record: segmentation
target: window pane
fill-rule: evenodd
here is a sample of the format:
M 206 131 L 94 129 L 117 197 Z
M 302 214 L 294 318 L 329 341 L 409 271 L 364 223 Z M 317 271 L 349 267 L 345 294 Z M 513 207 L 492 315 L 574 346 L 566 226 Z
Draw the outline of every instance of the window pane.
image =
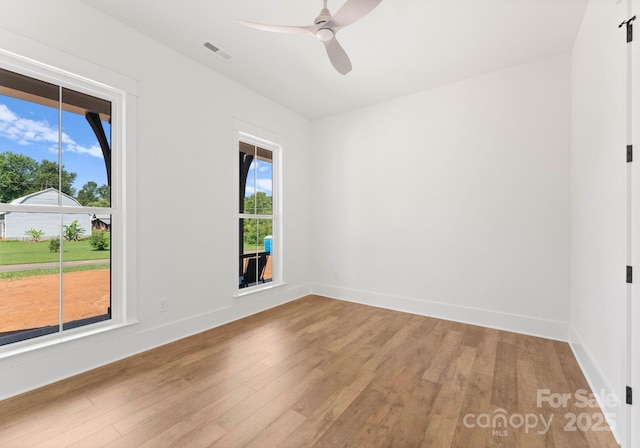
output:
M 241 228 L 244 239 L 242 243 L 242 248 L 239 259 L 239 287 L 242 288 L 250 286 L 254 286 L 271 281 L 273 277 L 272 267 L 273 265 L 272 261 L 273 243 L 272 237 L 273 231 L 273 223 L 272 219 L 239 218 Z
M 243 221 L 243 232 L 244 240 L 243 253 L 254 253 L 260 250 L 259 233 L 258 224 L 258 220 L 254 218 L 250 219 L 246 217 Z
M 239 283 L 240 288 L 250 286 L 255 283 L 257 274 L 256 253 L 257 241 L 255 233 L 257 219 L 240 218 L 239 223 L 240 237 L 238 273 Z
M 256 195 L 255 193 L 256 214 L 266 215 L 272 215 L 272 209 L 272 163 L 271 159 L 259 158 L 256 162 L 255 172 L 256 178 Z M 272 152 L 267 152 L 270 157 Z
M 96 322 L 110 318 L 111 296 L 111 287 L 110 250 L 111 246 L 110 225 L 111 219 L 110 215 L 102 216 L 102 219 L 98 219 L 89 214 L 82 214 L 64 215 L 63 238 L 63 292 L 62 297 L 64 330 Z
M 72 186 L 72 196 L 76 197 L 78 202 L 83 206 L 110 207 L 111 135 L 110 123 L 111 115 L 111 102 L 68 89 L 62 89 L 62 140 L 63 184 L 70 179 Z
M 0 241 L 0 345 L 6 344 L 59 331 L 59 296 L 60 288 L 59 259 L 60 215 L 55 213 L 27 213 L 8 212 L 0 214 L 0 227 L 5 239 Z
M 239 213 L 255 214 L 255 194 L 256 188 L 255 165 L 255 147 L 251 145 L 241 142 L 239 156 Z
M 49 189 L 59 190 L 58 159 L 59 123 L 58 105 L 59 90 L 57 86 L 9 71 L 0 68 L 0 202 L 7 202 L 21 203 L 29 194 Z M 72 186 L 63 181 L 63 192 Z
M 261 281 L 264 282 L 268 282 L 272 281 L 273 275 L 272 269 L 273 263 L 273 221 L 270 219 L 258 219 L 257 225 L 258 229 L 258 238 L 260 242 L 258 253 L 262 260 L 261 266 L 262 270 L 259 272 Z

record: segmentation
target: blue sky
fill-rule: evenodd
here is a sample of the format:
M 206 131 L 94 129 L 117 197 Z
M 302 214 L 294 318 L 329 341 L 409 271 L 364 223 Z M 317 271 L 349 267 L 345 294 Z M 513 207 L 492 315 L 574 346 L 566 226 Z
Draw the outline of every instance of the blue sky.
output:
M 29 156 L 38 161 L 47 160 L 58 162 L 58 110 L 53 108 L 6 96 L 0 94 L 0 152 L 8 151 Z M 64 111 L 62 116 L 63 146 L 62 164 L 66 170 L 77 174 L 74 186 L 78 192 L 86 182 L 93 181 L 100 185 L 107 184 L 106 172 L 102 152 L 96 137 L 84 116 Z M 108 123 L 103 122 L 107 138 L 110 139 L 110 127 Z
M 245 194 L 246 197 L 250 196 L 257 191 L 266 193 L 268 196 L 272 196 L 272 163 L 267 162 L 260 160 L 254 160 L 251 165 L 248 173 Z

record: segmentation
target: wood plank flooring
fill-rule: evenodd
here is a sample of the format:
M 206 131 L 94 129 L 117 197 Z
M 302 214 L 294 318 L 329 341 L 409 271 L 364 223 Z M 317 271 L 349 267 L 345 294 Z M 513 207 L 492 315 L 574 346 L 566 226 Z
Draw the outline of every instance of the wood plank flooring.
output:
M 28 393 L 0 402 L 0 446 L 5 448 L 34 447 L 281 447 L 464 447 L 540 447 L 569 448 L 618 446 L 606 425 L 574 427 L 565 415 L 587 413 L 595 423 L 600 408 L 577 408 L 576 392 L 589 387 L 566 343 L 312 296 L 302 299 Z M 546 388 L 552 393 L 571 394 L 566 407 L 554 408 L 547 403 L 537 404 L 538 391 Z

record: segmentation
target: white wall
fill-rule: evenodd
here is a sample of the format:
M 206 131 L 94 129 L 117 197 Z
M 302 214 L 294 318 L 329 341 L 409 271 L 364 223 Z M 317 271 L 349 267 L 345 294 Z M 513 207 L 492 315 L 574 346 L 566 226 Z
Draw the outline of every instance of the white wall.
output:
M 605 410 L 615 416 L 617 437 L 623 440 L 626 429 L 623 417 L 626 357 L 625 351 L 626 311 L 626 287 L 624 273 L 627 262 L 626 210 L 627 198 L 626 129 L 626 46 L 624 29 L 618 29 L 617 25 L 626 19 L 624 6 L 610 1 L 590 1 L 572 53 L 572 207 L 571 340 L 574 351 L 594 390 L 617 395 L 619 405 Z
M 304 295 L 308 292 L 309 273 L 300 261 L 309 256 L 309 236 L 299 229 L 309 229 L 309 172 L 310 126 L 308 121 L 75 0 L 9 0 L 1 2 L 0 27 L 135 79 L 138 85 L 136 154 L 129 165 L 133 196 L 128 198 L 136 203 L 137 239 L 130 249 L 138 255 L 135 269 L 128 273 L 136 288 L 139 324 L 119 330 L 5 358 L 0 362 L 0 399 L 166 342 Z M 235 274 L 233 261 L 237 256 L 236 239 L 228 236 L 237 230 L 237 195 L 234 182 L 237 158 L 232 131 L 235 119 L 284 138 L 283 158 L 286 181 L 284 185 L 285 259 L 286 286 L 240 299 L 233 299 Z M 159 313 L 159 298 L 169 298 L 169 312 Z M 0 47 L 11 51 L 12 41 L 3 38 Z
M 570 56 L 563 55 L 313 122 L 312 130 L 314 176 L 312 190 L 314 292 L 382 306 L 566 340 L 569 316 Z

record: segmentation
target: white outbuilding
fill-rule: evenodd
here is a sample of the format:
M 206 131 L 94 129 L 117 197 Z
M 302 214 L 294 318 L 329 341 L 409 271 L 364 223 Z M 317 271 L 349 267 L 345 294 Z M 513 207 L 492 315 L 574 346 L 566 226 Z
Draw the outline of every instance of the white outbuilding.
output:
M 56 213 L 26 212 L 2 212 L 0 216 L 0 238 L 14 240 L 29 239 L 25 232 L 31 229 L 40 230 L 44 232 L 42 239 L 49 239 L 61 236 L 60 215 Z M 60 194 L 56 188 L 48 188 L 13 200 L 9 204 L 38 205 L 44 205 L 57 206 L 60 195 L 62 206 L 81 207 L 80 203 L 72 197 L 64 193 Z M 91 220 L 92 214 L 83 213 L 63 214 L 63 225 L 70 225 L 75 219 L 79 226 L 82 230 L 81 237 L 90 236 L 92 225 Z

